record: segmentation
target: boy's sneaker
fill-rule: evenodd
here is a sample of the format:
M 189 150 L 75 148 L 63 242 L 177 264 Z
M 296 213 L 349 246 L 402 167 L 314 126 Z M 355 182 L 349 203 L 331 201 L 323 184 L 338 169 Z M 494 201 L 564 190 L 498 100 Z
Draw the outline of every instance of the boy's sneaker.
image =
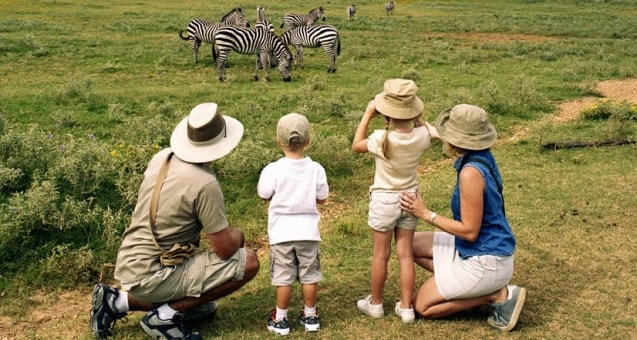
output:
M 494 309 L 493 316 L 490 316 L 487 321 L 490 325 L 503 331 L 511 331 L 516 325 L 526 298 L 526 289 L 518 286 L 508 285 L 507 289 L 511 296 L 507 297 L 507 301 L 492 303 L 491 305 Z
M 104 338 L 112 335 L 111 330 L 117 320 L 125 317 L 127 313 L 119 313 L 113 304 L 119 295 L 118 290 L 107 285 L 101 284 L 97 284 L 94 288 L 92 295 L 92 308 L 91 308 L 89 321 L 92 334 L 98 338 Z
M 357 301 L 357 308 L 363 313 L 374 318 L 381 318 L 384 316 L 384 312 L 382 303 L 377 305 L 371 304 L 372 295 L 369 295 L 365 298 Z
M 193 332 L 185 326 L 182 319 L 183 315 L 182 313 L 176 313 L 174 317 L 170 320 L 163 320 L 159 319 L 157 309 L 152 309 L 141 319 L 140 324 L 144 332 L 155 339 L 172 339 L 195 340 L 199 340 L 203 338 L 197 333 Z
M 305 326 L 305 331 L 312 331 L 310 332 L 318 331 L 320 328 L 320 318 L 317 313 L 317 315 L 309 316 L 305 316 L 304 312 L 302 311 L 301 311 L 299 319 L 301 325 Z
M 400 301 L 396 303 L 395 309 L 395 313 L 402 318 L 402 322 L 405 323 L 409 323 L 414 322 L 415 318 L 414 308 L 405 309 L 401 308 L 401 303 Z
M 284 336 L 290 334 L 290 329 L 288 319 L 284 318 L 281 320 L 276 321 L 275 318 L 276 314 L 276 310 L 273 309 L 271 313 L 269 313 L 267 321 L 267 327 L 270 332 L 273 332 L 278 335 Z
M 210 302 L 206 303 L 184 313 L 183 312 L 182 321 L 188 325 L 191 325 L 200 322 L 211 320 L 216 316 L 218 305 L 215 300 Z

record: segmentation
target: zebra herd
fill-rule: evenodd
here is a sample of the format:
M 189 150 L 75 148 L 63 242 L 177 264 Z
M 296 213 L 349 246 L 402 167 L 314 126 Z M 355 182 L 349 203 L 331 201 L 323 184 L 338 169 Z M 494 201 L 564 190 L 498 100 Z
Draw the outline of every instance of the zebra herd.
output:
M 329 64 L 327 72 L 332 73 L 336 72 L 337 66 L 337 58 L 341 50 L 341 44 L 339 32 L 334 26 L 316 24 L 326 19 L 323 7 L 314 8 L 305 14 L 286 13 L 283 17 L 279 28 L 285 28 L 285 32 L 280 35 L 275 34 L 274 25 L 267 20 L 265 13 L 266 8 L 262 6 L 257 6 L 256 25 L 252 29 L 241 7 L 236 7 L 222 17 L 220 22 L 216 23 L 202 19 L 192 19 L 187 26 L 185 37 L 183 29 L 179 33 L 180 39 L 191 41 L 194 64 L 198 62 L 198 50 L 203 42 L 211 44 L 212 57 L 217 69 L 220 81 L 225 81 L 225 68 L 227 60 L 232 51 L 242 54 L 257 55 L 254 80 L 259 80 L 258 74 L 259 70 L 263 70 L 265 74 L 265 79 L 269 80 L 269 67 L 276 68 L 285 82 L 291 81 L 291 71 L 293 64 L 304 68 L 303 47 L 323 48 L 328 56 Z M 356 5 L 352 4 L 347 9 L 348 18 L 353 21 L 356 11 Z M 394 0 L 384 5 L 387 15 L 393 14 Z M 293 58 L 289 46 L 295 46 L 295 58 Z
M 235 8 L 223 17 L 220 23 L 214 23 L 201 19 L 194 19 L 188 24 L 186 37 L 183 30 L 178 33 L 182 39 L 191 41 L 194 64 L 197 63 L 198 50 L 202 42 L 211 43 L 213 60 L 216 65 L 220 81 L 225 81 L 225 67 L 227 59 L 232 51 L 242 54 L 258 55 L 253 80 L 259 80 L 258 71 L 264 69 L 265 79 L 269 81 L 268 68 L 276 67 L 284 81 L 290 81 L 293 60 L 298 62 L 300 67 L 304 67 L 303 56 L 303 47 L 323 47 L 328 55 L 329 63 L 328 72 L 336 72 L 336 58 L 340 53 L 340 37 L 336 28 L 328 25 L 314 25 L 325 20 L 324 7 L 318 7 L 305 14 L 299 14 L 289 13 L 284 15 L 280 27 L 285 27 L 285 32 L 279 37 L 274 31 L 274 25 L 267 20 L 265 13 L 266 8 L 258 5 L 256 25 L 252 29 L 241 8 Z M 296 58 L 292 57 L 289 46 L 294 44 L 296 52 Z

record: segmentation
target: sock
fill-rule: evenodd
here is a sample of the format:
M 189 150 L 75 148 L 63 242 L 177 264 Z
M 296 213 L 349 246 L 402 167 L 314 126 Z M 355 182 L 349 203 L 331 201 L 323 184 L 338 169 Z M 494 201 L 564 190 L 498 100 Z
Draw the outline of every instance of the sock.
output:
M 164 320 L 172 320 L 173 316 L 177 313 L 177 311 L 173 309 L 166 303 L 164 303 L 164 304 L 157 308 L 158 314 L 159 319 Z
M 288 309 L 280 309 L 277 305 L 276 309 L 276 313 L 275 318 L 277 320 L 282 320 L 283 318 L 287 318 L 288 314 Z
M 315 316 L 316 314 L 316 306 L 312 307 L 304 306 L 304 315 L 307 316 Z
M 507 301 L 511 299 L 513 295 L 512 289 L 513 291 L 513 286 L 509 285 L 507 285 L 507 299 L 506 299 Z
M 114 306 L 116 309 L 118 313 L 125 313 L 129 311 L 128 296 L 128 292 L 126 291 L 121 290 L 119 291 L 119 295 L 114 301 Z

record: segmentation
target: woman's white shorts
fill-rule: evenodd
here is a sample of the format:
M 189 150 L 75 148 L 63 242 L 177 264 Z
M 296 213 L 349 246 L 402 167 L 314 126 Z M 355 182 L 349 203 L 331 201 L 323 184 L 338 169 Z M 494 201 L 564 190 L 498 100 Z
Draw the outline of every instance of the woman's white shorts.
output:
M 462 299 L 484 296 L 494 292 L 508 284 L 512 278 L 514 261 L 514 256 L 501 256 L 487 255 L 475 256 L 465 259 L 461 259 L 455 247 L 455 236 L 445 232 L 434 232 L 433 251 L 434 273 L 436 285 L 441 295 L 447 300 Z

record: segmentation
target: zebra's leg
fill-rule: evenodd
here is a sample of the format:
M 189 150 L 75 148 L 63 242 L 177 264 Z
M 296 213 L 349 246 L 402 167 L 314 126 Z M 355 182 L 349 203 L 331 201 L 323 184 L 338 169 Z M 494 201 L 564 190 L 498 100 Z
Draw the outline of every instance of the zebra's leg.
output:
M 304 68 L 304 63 L 303 50 L 303 46 L 300 44 L 296 46 L 296 53 L 298 62 L 301 68 Z
M 225 69 L 225 63 L 228 56 L 228 53 L 224 53 L 220 51 L 220 54 L 217 59 L 218 78 L 222 83 L 225 79 L 224 80 Z
M 262 65 L 265 75 L 265 80 L 269 82 L 270 81 L 269 74 L 270 61 L 269 60 L 269 52 L 263 51 L 261 51 L 259 55 L 261 65 Z M 255 72 L 254 80 L 257 81 L 258 80 L 257 71 L 255 71 Z
M 261 64 L 261 60 L 259 54 L 257 54 L 256 59 L 256 69 L 257 71 L 262 69 L 263 68 Z
M 328 73 L 335 73 L 336 71 L 336 53 L 333 49 L 328 55 L 330 63 L 329 70 L 328 68 Z
M 198 50 L 202 42 L 202 41 L 196 38 L 192 41 L 192 50 L 194 63 L 197 63 L 198 61 Z

